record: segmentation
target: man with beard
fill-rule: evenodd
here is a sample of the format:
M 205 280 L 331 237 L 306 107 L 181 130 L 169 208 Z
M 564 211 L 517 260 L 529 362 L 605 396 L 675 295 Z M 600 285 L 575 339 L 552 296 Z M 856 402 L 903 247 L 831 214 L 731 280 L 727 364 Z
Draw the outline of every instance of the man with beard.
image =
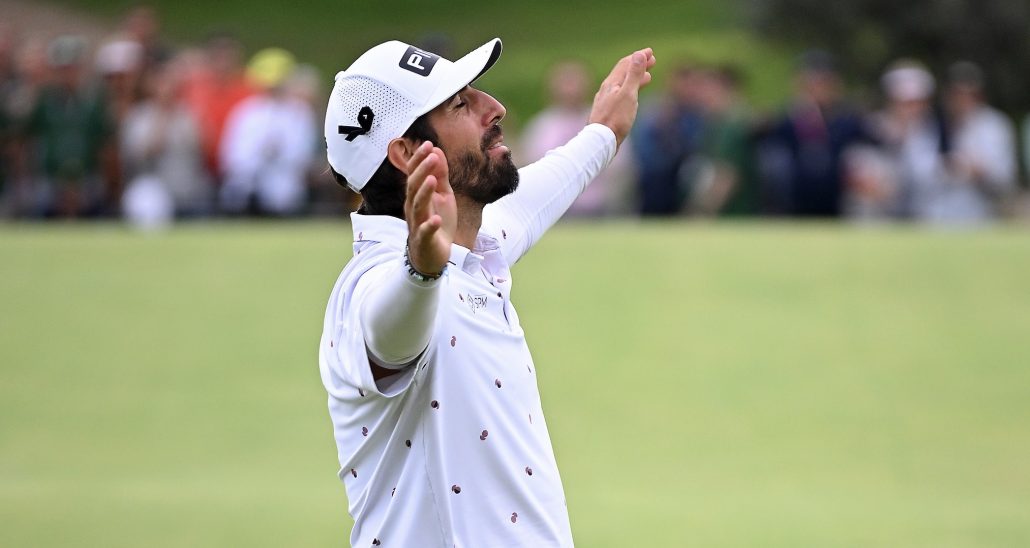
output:
M 563 213 L 594 176 L 610 162 L 636 117 L 638 88 L 648 83 L 655 60 L 650 49 L 639 50 L 619 61 L 597 92 L 588 125 L 576 137 L 538 162 L 516 171 L 499 124 L 506 111 L 498 101 L 469 85 L 495 63 L 502 49 L 496 38 L 455 62 L 397 41 L 375 46 L 337 76 L 327 111 L 325 130 L 329 163 L 338 181 L 361 193 L 364 203 L 352 217 L 355 253 L 335 284 L 326 312 L 320 348 L 320 370 L 329 405 L 353 526 L 351 541 L 353 546 L 572 546 L 572 538 L 563 490 L 541 407 L 534 366 L 511 297 L 511 267 Z

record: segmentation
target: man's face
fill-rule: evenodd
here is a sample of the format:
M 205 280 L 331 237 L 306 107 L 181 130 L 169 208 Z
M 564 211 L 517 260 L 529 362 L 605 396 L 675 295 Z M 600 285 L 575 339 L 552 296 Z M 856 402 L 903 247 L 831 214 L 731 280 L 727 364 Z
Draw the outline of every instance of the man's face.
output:
M 436 134 L 439 142 L 434 143 L 443 150 L 448 159 L 449 181 L 454 193 L 484 205 L 492 203 L 513 192 L 517 188 L 519 176 L 511 157 L 511 152 L 503 143 L 502 129 L 499 123 L 506 112 L 503 106 L 490 95 L 470 87 L 466 87 L 450 99 L 429 113 L 429 122 Z

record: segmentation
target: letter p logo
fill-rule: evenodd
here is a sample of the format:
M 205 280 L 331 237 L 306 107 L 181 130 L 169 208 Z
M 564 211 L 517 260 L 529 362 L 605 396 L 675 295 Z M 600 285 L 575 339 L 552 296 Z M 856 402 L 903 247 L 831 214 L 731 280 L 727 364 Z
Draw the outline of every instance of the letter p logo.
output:
M 424 77 L 430 74 L 439 57 L 432 53 L 410 46 L 403 55 L 399 63 L 399 67 Z

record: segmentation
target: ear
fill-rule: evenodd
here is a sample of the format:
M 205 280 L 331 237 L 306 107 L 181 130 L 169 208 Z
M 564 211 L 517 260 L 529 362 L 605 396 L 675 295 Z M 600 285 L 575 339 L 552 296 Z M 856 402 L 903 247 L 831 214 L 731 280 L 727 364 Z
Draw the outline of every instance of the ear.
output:
M 388 145 L 387 158 L 393 166 L 406 175 L 407 175 L 407 166 L 408 162 L 416 150 L 419 143 L 415 143 L 409 139 L 403 138 L 399 138 L 391 141 Z

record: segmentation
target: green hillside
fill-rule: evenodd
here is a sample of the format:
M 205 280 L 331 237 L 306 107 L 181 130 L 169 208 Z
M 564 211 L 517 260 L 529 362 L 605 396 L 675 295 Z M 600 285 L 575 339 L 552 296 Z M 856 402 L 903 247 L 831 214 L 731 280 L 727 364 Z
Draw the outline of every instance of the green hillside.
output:
M 720 3 L 697 0 L 666 0 L 610 3 L 579 0 L 560 2 L 533 0 L 512 3 L 463 0 L 395 3 L 352 0 L 302 0 L 291 3 L 232 0 L 217 2 L 189 2 L 158 0 L 149 3 L 157 8 L 169 36 L 179 43 L 197 43 L 212 30 L 229 30 L 240 36 L 250 50 L 273 45 L 287 47 L 322 69 L 326 82 L 367 48 L 391 37 L 413 42 L 433 32 L 452 36 L 459 55 L 498 35 L 506 43 L 503 59 L 481 82 L 481 87 L 493 93 L 509 107 L 510 120 L 517 127 L 542 106 L 544 97 L 541 85 L 550 62 L 570 57 L 582 59 L 594 68 L 599 80 L 618 58 L 642 47 L 652 46 L 665 67 L 680 59 L 741 63 L 749 77 L 749 94 L 762 106 L 775 105 L 787 92 L 790 57 L 781 49 L 757 39 L 745 29 L 743 14 L 735 2 Z M 122 0 L 66 0 L 62 3 L 115 19 L 134 3 Z M 655 71 L 659 88 L 662 74 L 661 66 Z
M 528 333 L 578 545 L 592 547 L 653 546 L 806 546 L 1005 547 L 1030 545 L 1030 346 L 1026 338 L 1030 245 L 1023 232 L 1000 230 L 964 234 L 815 225 L 653 224 L 562 224 L 516 267 L 513 298 Z M 334 279 L 350 254 L 348 227 L 343 222 L 187 225 L 167 234 L 146 236 L 112 225 L 0 225 L 0 546 L 209 547 L 339 546 L 345 544 L 349 522 L 315 353 L 325 302 Z

